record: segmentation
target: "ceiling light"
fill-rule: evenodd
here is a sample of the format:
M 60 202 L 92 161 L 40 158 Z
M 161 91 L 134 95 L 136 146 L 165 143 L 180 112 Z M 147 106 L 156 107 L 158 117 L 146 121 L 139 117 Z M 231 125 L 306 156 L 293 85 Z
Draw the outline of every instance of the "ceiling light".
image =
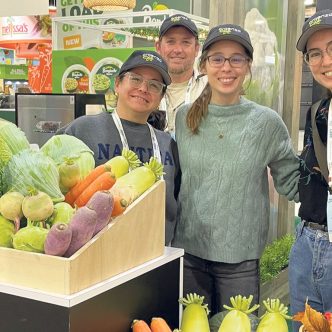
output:
M 123 10 L 126 10 L 135 8 L 136 4 L 136 0 L 83 0 L 83 5 L 87 8 L 100 11 Z

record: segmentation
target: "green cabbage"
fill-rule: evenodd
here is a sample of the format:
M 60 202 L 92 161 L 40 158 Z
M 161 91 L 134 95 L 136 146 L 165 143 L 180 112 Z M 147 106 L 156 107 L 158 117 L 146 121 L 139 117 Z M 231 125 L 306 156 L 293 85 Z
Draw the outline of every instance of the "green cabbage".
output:
M 78 165 L 80 169 L 80 178 L 82 179 L 86 177 L 91 171 L 95 166 L 95 161 L 93 155 L 93 151 L 83 142 L 79 139 L 73 136 L 69 135 L 55 135 L 50 138 L 41 148 L 41 152 L 53 159 L 57 166 L 62 163 L 67 159 L 74 159 Z
M 52 159 L 37 151 L 26 149 L 13 156 L 4 168 L 2 179 L 4 188 L 4 192 L 10 191 L 10 190 L 19 192 L 25 196 L 28 195 L 32 188 L 44 192 L 50 196 L 54 202 L 59 202 L 64 200 L 64 197 L 59 188 L 59 175 L 57 167 Z

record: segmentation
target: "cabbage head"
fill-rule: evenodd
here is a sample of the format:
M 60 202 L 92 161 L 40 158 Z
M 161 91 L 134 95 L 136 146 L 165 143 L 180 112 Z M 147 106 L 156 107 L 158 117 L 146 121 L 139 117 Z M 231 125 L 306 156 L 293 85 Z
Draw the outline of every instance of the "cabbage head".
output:
M 4 168 L 2 179 L 4 190 L 4 192 L 13 191 L 18 191 L 26 197 L 32 189 L 44 192 L 50 196 L 54 202 L 59 202 L 64 200 L 64 197 L 59 188 L 59 175 L 57 167 L 53 160 L 40 152 L 26 149 L 13 156 Z
M 73 159 L 79 165 L 80 171 L 80 178 L 83 179 L 89 174 L 91 170 L 95 168 L 95 161 L 93 155 L 93 151 L 83 142 L 79 139 L 73 136 L 64 134 L 62 135 L 57 135 L 53 136 L 41 147 L 40 151 L 45 155 L 53 159 L 57 166 L 61 164 L 67 159 Z

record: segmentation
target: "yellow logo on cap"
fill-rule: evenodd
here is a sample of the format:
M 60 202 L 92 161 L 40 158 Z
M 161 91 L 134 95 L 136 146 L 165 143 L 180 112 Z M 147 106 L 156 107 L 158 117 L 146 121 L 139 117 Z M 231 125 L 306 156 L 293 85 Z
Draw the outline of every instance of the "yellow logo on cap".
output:
M 231 34 L 231 29 L 229 28 L 220 28 L 219 30 L 220 34 L 224 35 L 229 34 Z
M 152 62 L 154 57 L 152 56 L 154 55 L 147 54 L 143 54 L 142 57 L 145 61 L 150 62 Z
M 172 17 L 171 20 L 173 22 L 177 22 L 181 20 L 182 19 L 184 18 L 180 16 L 174 16 L 176 17 Z
M 315 18 L 309 22 L 309 27 L 313 27 L 312 26 L 320 24 L 321 22 L 322 17 L 320 16 Z

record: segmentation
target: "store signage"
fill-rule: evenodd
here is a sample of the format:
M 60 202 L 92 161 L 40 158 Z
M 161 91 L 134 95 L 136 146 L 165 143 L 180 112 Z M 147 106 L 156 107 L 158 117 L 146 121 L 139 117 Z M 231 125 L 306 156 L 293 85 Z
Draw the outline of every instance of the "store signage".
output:
M 49 15 L 45 15 L 43 16 L 20 16 L 2 17 L 0 20 L 1 29 L 0 32 L 0 43 L 16 43 L 19 41 L 26 41 L 30 40 L 39 41 L 51 41 L 51 19 Z
M 28 67 L 25 65 L 0 65 L 0 78 L 11 79 L 27 79 L 28 73 Z
M 4 17 L 16 15 L 19 16 L 40 15 L 44 15 L 48 14 L 49 10 L 49 0 L 40 0 L 36 1 L 28 0 L 12 0 L 8 1 L 1 1 L 1 16 Z

